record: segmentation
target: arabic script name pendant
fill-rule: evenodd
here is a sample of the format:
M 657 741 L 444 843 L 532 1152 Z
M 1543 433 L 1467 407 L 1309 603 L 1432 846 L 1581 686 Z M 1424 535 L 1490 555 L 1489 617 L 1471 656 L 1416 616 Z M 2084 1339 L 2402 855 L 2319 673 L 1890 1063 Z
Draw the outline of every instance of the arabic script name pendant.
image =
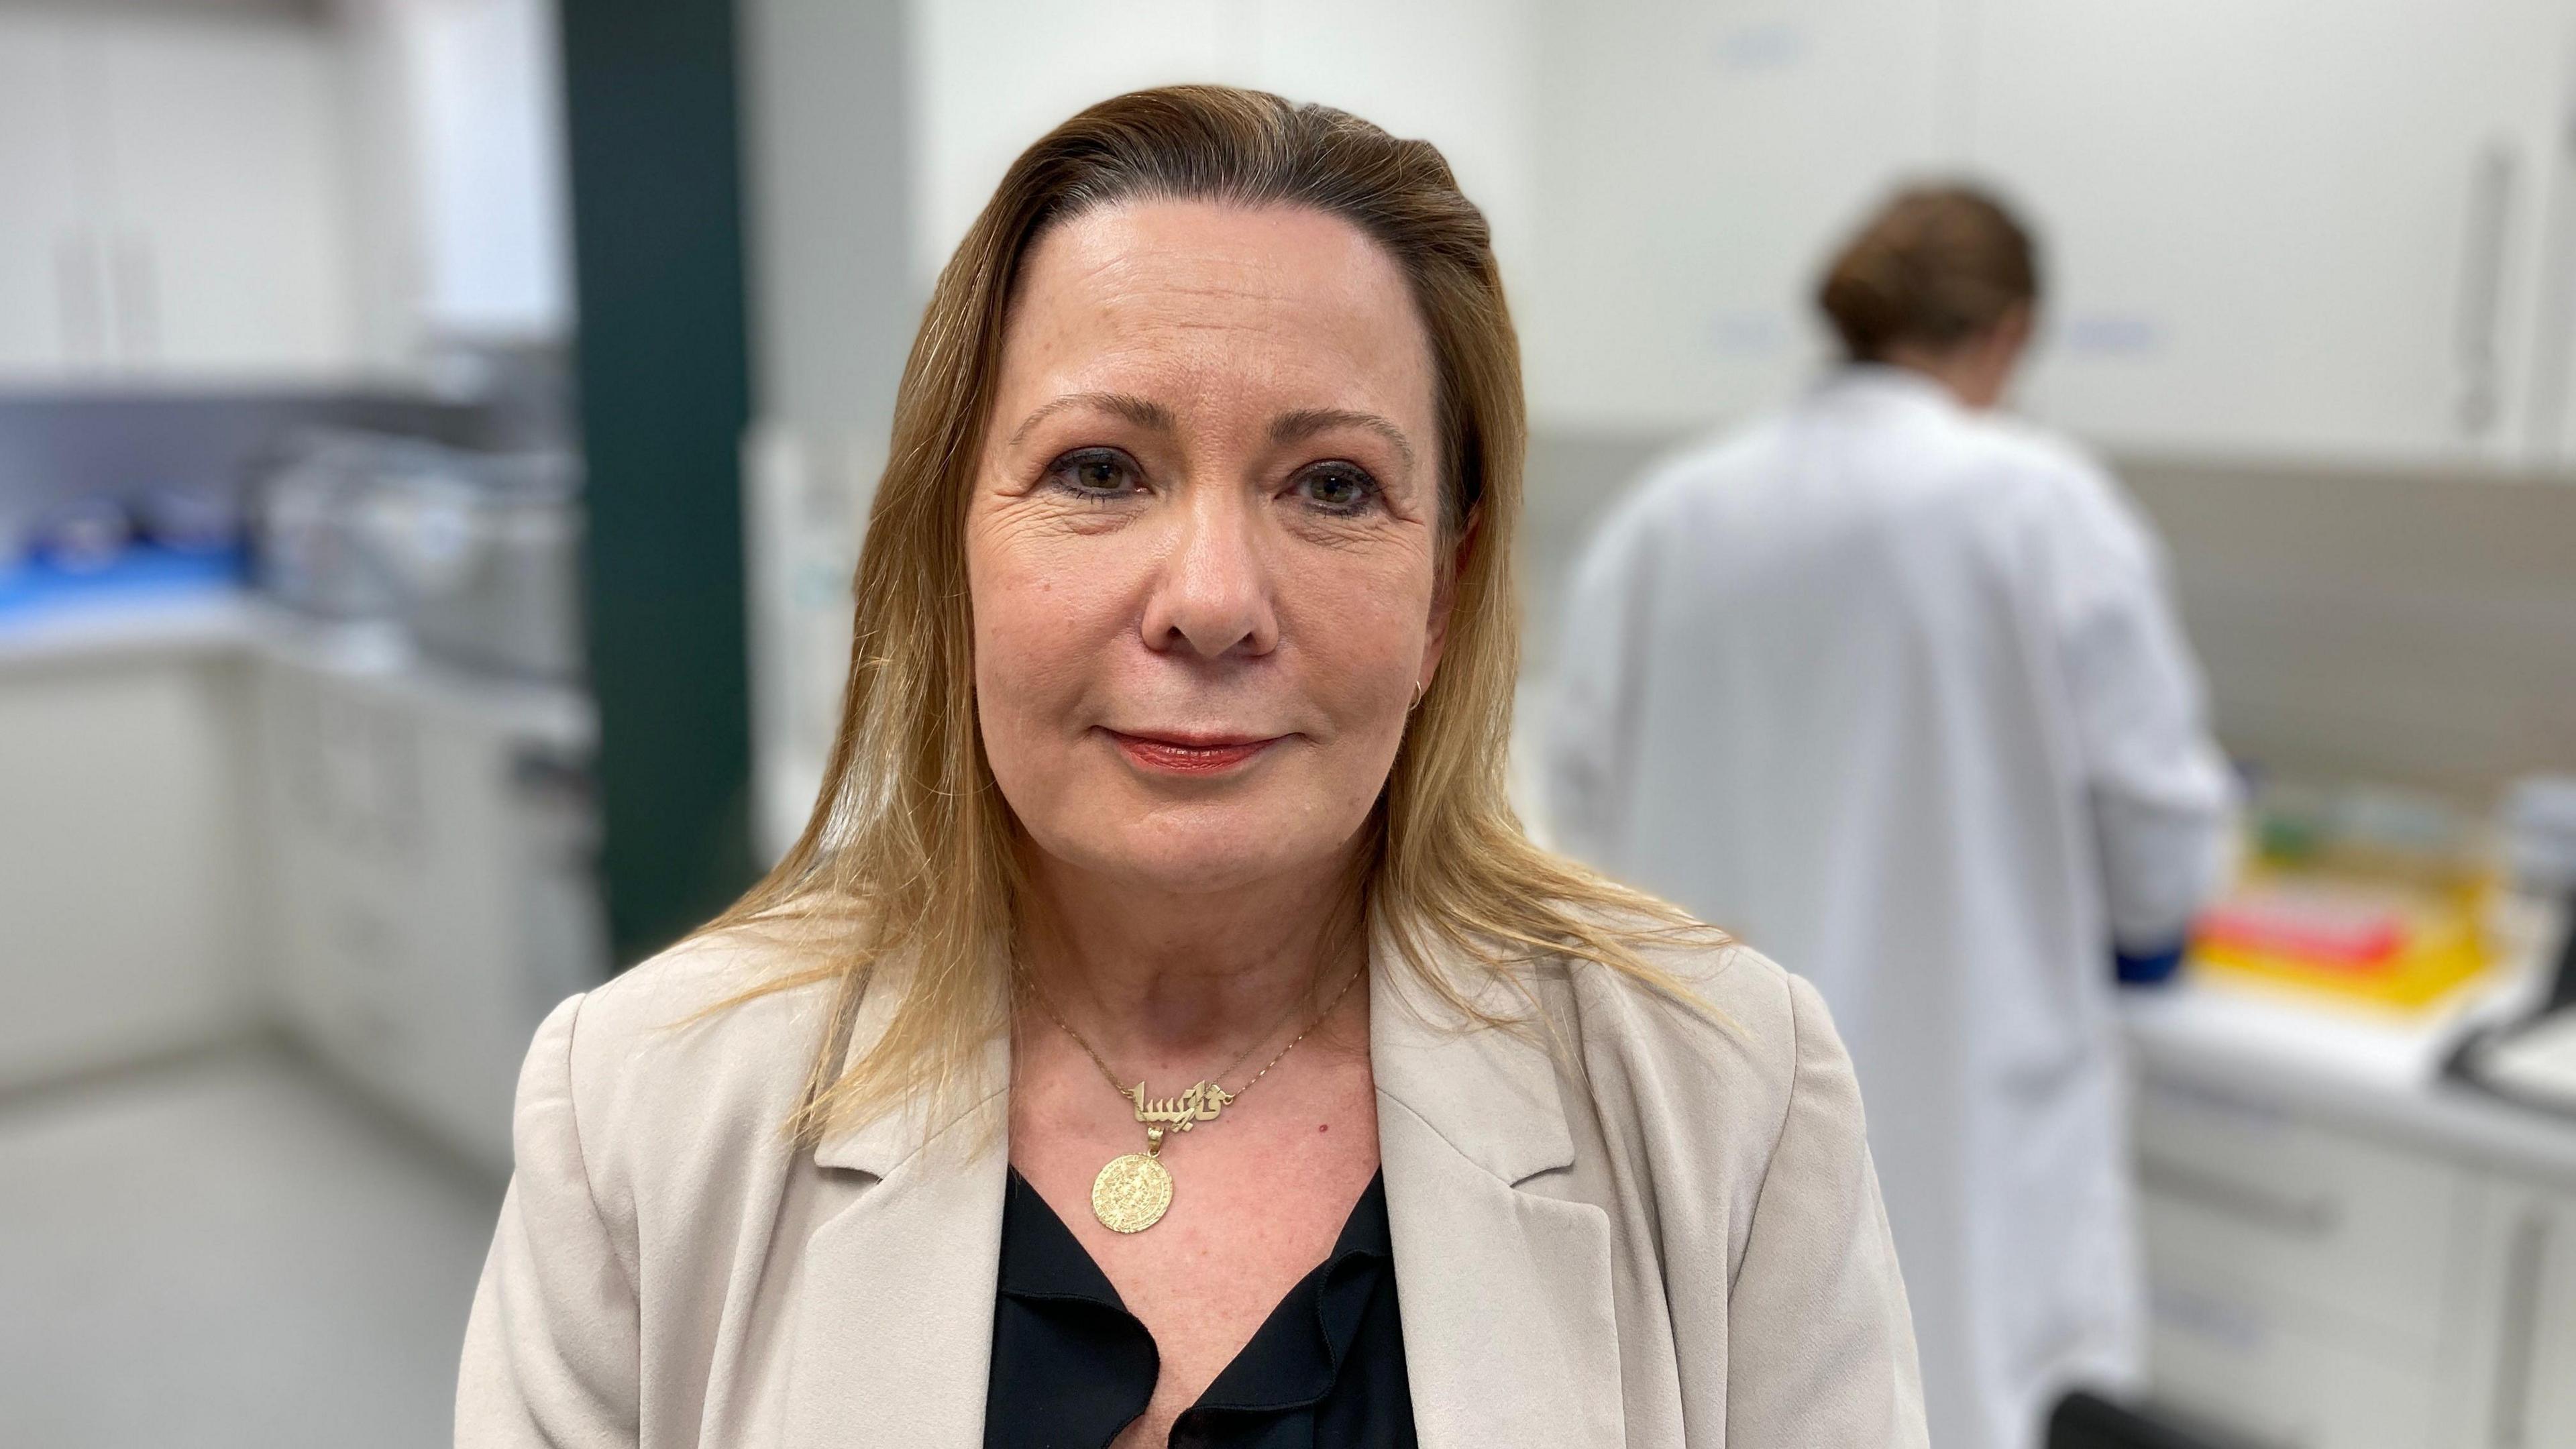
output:
M 1096 1177 L 1091 1198 L 1096 1217 L 1105 1227 L 1122 1234 L 1140 1233 L 1158 1223 L 1171 1205 L 1175 1186 L 1168 1170 L 1158 1161 L 1168 1128 L 1185 1133 L 1199 1123 L 1215 1120 L 1236 1097 L 1218 1084 L 1198 1083 L 1177 1098 L 1148 1100 L 1141 1080 L 1131 1089 L 1120 1089 L 1133 1105 L 1135 1119 L 1146 1127 L 1147 1147 L 1145 1153 L 1124 1155 L 1109 1162 Z
M 1097 1219 L 1106 1227 L 1121 1234 L 1139 1233 L 1158 1223 L 1170 1206 L 1174 1189 L 1172 1177 L 1158 1159 L 1164 1133 L 1161 1127 L 1148 1128 L 1148 1152 L 1123 1155 L 1107 1163 L 1095 1178 L 1091 1201 Z

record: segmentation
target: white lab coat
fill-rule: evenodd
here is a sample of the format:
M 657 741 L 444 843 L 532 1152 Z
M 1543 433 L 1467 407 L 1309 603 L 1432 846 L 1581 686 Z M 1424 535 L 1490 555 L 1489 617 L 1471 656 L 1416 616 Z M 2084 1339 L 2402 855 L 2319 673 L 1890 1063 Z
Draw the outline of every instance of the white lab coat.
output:
M 1615 512 L 1581 563 L 1559 653 L 1564 661 L 1542 766 L 1550 822 L 1564 847 L 1727 928 L 1817 985 L 1850 1048 L 1918 1330 L 1932 1442 L 1948 1449 L 2030 1449 L 2056 1395 L 2078 1379 L 2118 1387 L 2135 1381 L 2143 1332 L 2111 947 L 2170 943 L 2225 870 L 2231 779 L 2204 726 L 2201 684 L 2167 597 L 2160 547 L 2105 471 L 2074 448 L 2024 425 L 1966 411 L 1926 378 L 1889 367 L 1853 367 L 1828 378 L 1782 415 L 1657 468 Z

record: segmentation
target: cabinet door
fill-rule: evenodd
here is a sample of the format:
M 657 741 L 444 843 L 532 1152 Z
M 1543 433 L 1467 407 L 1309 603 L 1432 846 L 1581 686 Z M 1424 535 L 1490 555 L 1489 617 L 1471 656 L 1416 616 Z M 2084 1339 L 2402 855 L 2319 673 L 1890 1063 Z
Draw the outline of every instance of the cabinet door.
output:
M 2534 1194 L 2516 1207 L 2506 1239 L 2504 1317 L 2495 1374 L 2499 1416 L 2491 1427 L 2490 1442 L 2499 1446 L 2548 1446 L 2576 1444 L 2576 1195 Z
M 1616 0 L 1551 10 L 1541 39 L 1542 79 L 1532 94 L 1541 209 L 1533 284 L 1512 299 L 1527 340 L 1532 408 L 1541 425 L 1677 428 L 1740 415 L 1786 397 L 1817 367 L 1826 339 L 1809 297 L 1830 248 L 1897 176 L 1939 159 L 1940 6 L 1932 0 L 1704 4 L 1670 0 Z
M 2403 460 L 2513 456 L 2523 433 L 2515 414 L 2527 406 L 2544 204 L 2557 167 L 2553 120 L 2564 85 L 2570 26 L 2564 0 L 2166 0 L 1990 0 L 1975 22 L 1970 155 L 2030 207 L 2049 241 L 2053 323 L 2024 400 L 2035 412 L 2116 446 L 2171 452 Z
M 299 376 L 345 368 L 354 355 L 353 277 L 345 243 L 334 70 L 328 36 L 317 26 L 231 15 L 203 21 L 161 15 L 105 22 L 97 30 L 112 191 L 106 262 L 116 301 L 114 332 L 119 352 L 136 371 L 192 377 Z
M 70 367 L 102 360 L 105 335 L 103 284 L 82 205 L 82 179 L 75 144 L 71 46 L 62 22 L 50 15 L 0 10 L 0 378 L 49 377 Z
M 2457 1301 L 2460 1323 L 2446 1395 L 2441 1443 L 2488 1449 L 2553 1449 L 2576 1444 L 2576 1193 L 2509 1178 L 2484 1179 L 2473 1233 L 2464 1241 Z
M 22 663 L 0 670 L 0 1001 L 0 1088 L 24 1085 L 226 1039 L 253 1026 L 259 1005 L 247 955 L 242 822 L 232 783 L 240 775 L 238 709 L 229 675 L 220 664 L 177 656 Z

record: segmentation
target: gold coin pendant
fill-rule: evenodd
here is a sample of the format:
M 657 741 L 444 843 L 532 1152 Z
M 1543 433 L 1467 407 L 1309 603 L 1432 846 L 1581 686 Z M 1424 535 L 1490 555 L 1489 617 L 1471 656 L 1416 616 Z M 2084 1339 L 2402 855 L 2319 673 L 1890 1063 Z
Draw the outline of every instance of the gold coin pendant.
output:
M 1164 1217 L 1175 1191 L 1170 1173 L 1156 1158 L 1139 1152 L 1114 1158 L 1097 1174 L 1092 1192 L 1092 1206 L 1100 1223 L 1118 1234 L 1142 1233 Z

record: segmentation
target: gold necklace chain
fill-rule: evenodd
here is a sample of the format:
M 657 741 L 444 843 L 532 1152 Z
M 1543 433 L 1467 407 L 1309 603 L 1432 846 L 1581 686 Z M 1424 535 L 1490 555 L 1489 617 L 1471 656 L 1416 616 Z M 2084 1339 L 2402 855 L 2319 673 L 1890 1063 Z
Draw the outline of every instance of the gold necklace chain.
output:
M 1089 1042 L 1058 1013 L 1032 975 L 1029 979 L 1030 992 L 1044 1014 L 1086 1052 L 1105 1080 L 1122 1099 L 1131 1100 L 1128 1087 L 1122 1085 L 1113 1069 Z M 1227 1095 L 1237 1099 L 1259 1081 L 1333 1012 L 1365 972 L 1365 965 L 1354 971 L 1321 1012 L 1241 1087 Z M 1234 1072 L 1285 1023 L 1294 1018 L 1294 1004 L 1267 1031 L 1254 1039 L 1251 1045 L 1217 1073 L 1215 1079 L 1221 1086 L 1221 1078 Z
M 1132 1088 L 1122 1085 L 1101 1054 L 1055 1010 L 1032 974 L 1028 979 L 1030 993 L 1044 1014 L 1086 1052 L 1114 1092 L 1131 1104 L 1137 1122 L 1146 1126 L 1146 1151 L 1113 1158 L 1096 1176 L 1091 1197 L 1095 1215 L 1103 1226 L 1125 1235 L 1145 1231 L 1161 1219 L 1173 1199 L 1173 1180 L 1159 1157 L 1167 1126 L 1182 1132 L 1217 1118 L 1223 1109 L 1256 1084 L 1332 1014 L 1367 969 L 1363 961 L 1319 1013 L 1268 1061 L 1238 1092 L 1224 1089 L 1221 1078 L 1237 1069 L 1294 1014 L 1294 1007 L 1217 1075 L 1217 1081 L 1202 1080 L 1177 1097 L 1161 1101 L 1149 1100 L 1142 1079 Z

